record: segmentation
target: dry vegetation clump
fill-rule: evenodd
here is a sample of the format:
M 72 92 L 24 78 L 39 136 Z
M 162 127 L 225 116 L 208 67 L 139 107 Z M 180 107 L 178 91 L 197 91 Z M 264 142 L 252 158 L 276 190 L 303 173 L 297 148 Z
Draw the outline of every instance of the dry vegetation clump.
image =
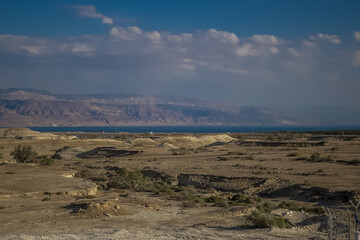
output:
M 91 180 L 95 182 L 97 182 L 108 181 L 109 179 L 106 172 L 91 171 L 86 169 L 79 171 L 75 173 L 75 176 L 78 177 Z
M 281 202 L 278 207 L 279 208 L 281 208 L 296 211 L 303 211 L 312 214 L 317 214 L 322 215 L 320 214 L 325 214 L 325 210 L 321 207 L 315 207 L 298 204 L 294 202 Z
M 300 153 L 296 152 L 292 152 L 294 153 L 290 153 L 286 156 L 291 157 L 299 157 L 300 155 Z
M 54 164 L 55 160 L 52 158 L 43 155 L 39 156 L 36 151 L 34 151 L 30 145 L 27 145 L 23 146 L 19 145 L 9 154 L 19 163 L 37 163 L 42 166 L 49 166 Z
M 115 203 L 111 201 L 95 202 L 86 202 L 80 201 L 82 202 L 74 202 L 64 208 L 72 209 L 71 213 L 75 214 L 79 214 L 85 217 L 98 218 L 106 216 L 115 216 L 122 215 L 126 214 L 126 213 L 125 209 L 118 204 Z
M 175 155 L 187 155 L 191 153 L 191 152 L 195 150 L 191 148 L 181 147 L 177 149 L 173 149 L 172 151 L 174 156 Z
M 262 201 L 262 199 L 260 197 L 256 196 L 250 196 L 242 194 L 236 194 L 229 198 L 229 205 L 234 206 L 240 206 L 257 203 L 261 203 Z
M 322 157 L 319 152 L 316 152 L 309 157 L 301 157 L 294 159 L 296 160 L 300 160 L 312 162 L 334 162 L 334 160 L 333 156 L 329 155 L 325 157 Z
M 130 170 L 126 168 L 121 168 L 116 171 L 115 175 L 111 176 L 110 180 L 107 185 L 109 188 L 126 189 L 131 189 L 140 191 L 141 190 L 148 190 L 149 186 L 149 182 L 145 176 L 138 170 Z
M 205 199 L 205 202 L 209 203 L 213 203 L 214 206 L 221 207 L 227 207 L 228 205 L 228 203 L 225 198 L 221 197 L 222 196 L 213 195 Z
M 32 148 L 31 146 L 27 145 L 23 146 L 19 145 L 9 154 L 17 161 L 15 162 L 23 163 L 27 163 L 32 162 L 35 160 L 38 155 Z
M 282 228 L 290 228 L 293 226 L 292 225 L 289 221 L 284 218 L 280 216 L 276 216 L 268 213 L 261 213 L 256 211 L 247 217 L 251 224 L 252 225 L 248 225 L 248 227 L 259 228 L 271 228 L 275 227 Z

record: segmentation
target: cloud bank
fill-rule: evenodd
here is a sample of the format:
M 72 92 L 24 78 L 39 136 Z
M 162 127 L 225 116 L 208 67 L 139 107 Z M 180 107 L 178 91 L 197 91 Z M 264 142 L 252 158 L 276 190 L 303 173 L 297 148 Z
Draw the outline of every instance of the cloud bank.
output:
M 269 34 L 262 34 L 240 37 L 235 33 L 217 29 L 211 29 L 179 34 L 154 30 L 150 31 L 142 29 L 137 26 L 113 26 L 106 35 L 90 35 L 62 38 L 44 38 L 14 35 L 0 35 L 0 72 L 2 79 L 0 87 L 28 87 L 45 89 L 55 92 L 87 93 L 98 92 L 126 92 L 152 94 L 179 95 L 216 101 L 221 101 L 244 105 L 310 105 L 314 104 L 325 105 L 358 105 L 360 85 L 358 79 L 360 72 L 360 50 L 342 46 L 340 36 L 320 33 L 297 40 L 290 40 Z M 81 16 L 101 19 L 104 24 L 113 24 L 111 19 L 97 12 L 93 6 L 74 6 Z M 353 35 L 357 40 L 357 33 Z

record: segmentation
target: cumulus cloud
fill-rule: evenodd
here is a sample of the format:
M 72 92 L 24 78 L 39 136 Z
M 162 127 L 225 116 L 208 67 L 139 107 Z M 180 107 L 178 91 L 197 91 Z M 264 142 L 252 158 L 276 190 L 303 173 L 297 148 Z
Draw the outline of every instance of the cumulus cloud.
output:
M 255 42 L 256 42 L 260 44 L 269 45 L 276 45 L 280 43 L 280 39 L 272 35 L 254 35 L 250 38 Z
M 79 12 L 80 16 L 88 18 L 92 18 L 101 19 L 103 24 L 108 24 L 112 25 L 113 23 L 113 19 L 106 16 L 102 14 L 97 12 L 95 6 L 89 5 L 72 5 L 74 6 L 70 6 L 75 9 Z
M 275 47 L 270 47 L 269 50 L 272 54 L 275 54 L 279 53 L 279 49 Z
M 319 40 L 325 41 L 335 44 L 341 44 L 341 40 L 339 36 L 337 35 L 332 35 L 320 33 L 319 33 L 316 35 L 310 36 L 310 39 L 314 41 Z
M 360 32 L 359 31 L 355 31 L 357 32 L 354 32 L 354 37 L 355 41 L 360 42 Z
M 315 43 L 311 41 L 303 40 L 302 43 L 304 47 L 309 48 L 313 48 L 317 46 L 316 43 Z
M 215 29 L 210 29 L 207 31 L 207 35 L 210 40 L 214 39 L 217 40 L 222 41 L 220 42 L 226 43 L 237 44 L 239 41 L 238 36 L 237 38 L 236 34 L 224 31 L 218 31 Z
M 256 50 L 252 45 L 247 43 L 248 44 L 245 44 L 239 47 L 235 50 L 235 52 L 237 56 L 245 57 L 250 56 L 255 56 L 257 52 L 256 51 Z
M 356 50 L 358 51 L 355 51 L 353 61 L 354 66 L 359 67 L 360 67 L 360 50 Z
M 252 98 L 247 87 L 251 86 L 253 90 L 263 88 L 263 92 L 270 92 L 271 86 L 290 86 L 298 81 L 298 88 L 308 85 L 314 86 L 328 83 L 328 75 L 339 76 L 338 85 L 342 80 L 344 75 L 358 79 L 360 60 L 360 50 L 340 45 L 341 51 L 324 42 L 334 38 L 317 35 L 309 39 L 289 40 L 270 35 L 256 35 L 239 37 L 234 33 L 212 29 L 195 31 L 191 33 L 173 33 L 162 31 L 141 29 L 137 26 L 113 26 L 106 35 L 90 35 L 56 38 L 45 38 L 11 35 L 0 35 L 0 55 L 8 57 L 0 59 L 0 74 L 5 79 L 20 79 L 21 74 L 44 86 L 52 86 L 62 89 L 67 88 L 85 90 L 91 87 L 93 92 L 109 92 L 120 91 L 149 93 L 152 88 L 151 94 L 184 94 L 202 97 L 218 95 L 218 91 L 224 91 L 229 98 L 236 99 L 240 96 Z M 47 84 L 49 74 L 54 79 L 52 84 Z M 299 95 L 299 100 L 304 95 Z M 21 80 L 17 80 L 21 86 Z
M 88 55 L 93 55 L 96 49 L 90 45 L 89 44 L 79 43 L 75 43 L 73 46 L 71 51 L 74 53 Z

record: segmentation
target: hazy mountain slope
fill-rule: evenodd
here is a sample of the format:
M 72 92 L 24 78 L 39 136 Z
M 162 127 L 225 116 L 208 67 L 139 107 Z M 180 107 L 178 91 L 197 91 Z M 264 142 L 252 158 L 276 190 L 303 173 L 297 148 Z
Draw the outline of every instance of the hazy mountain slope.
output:
M 178 97 L 148 96 L 128 94 L 106 94 L 82 95 L 59 95 L 51 94 L 45 91 L 40 91 L 29 89 L 4 89 L 0 91 L 0 126 L 47 126 L 51 125 L 76 126 L 85 126 L 94 125 L 98 126 L 111 125 L 224 125 L 271 125 L 294 124 L 306 124 L 309 122 L 299 122 L 285 114 L 274 111 L 268 108 L 248 107 L 241 107 L 222 104 L 213 104 L 202 101 Z

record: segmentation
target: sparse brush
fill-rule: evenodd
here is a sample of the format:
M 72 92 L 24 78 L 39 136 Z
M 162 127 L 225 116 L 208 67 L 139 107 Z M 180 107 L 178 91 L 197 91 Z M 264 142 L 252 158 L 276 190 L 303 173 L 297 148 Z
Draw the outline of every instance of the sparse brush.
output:
M 278 208 L 289 209 L 287 210 L 298 211 L 303 211 L 308 213 L 322 215 L 320 214 L 325 214 L 325 212 L 323 208 L 321 207 L 315 207 L 303 205 L 293 202 L 281 202 L 278 207 Z
M 9 154 L 17 161 L 15 162 L 26 163 L 33 162 L 36 158 L 38 154 L 34 151 L 33 150 L 31 146 L 27 145 L 23 146 L 19 145 Z
M 284 218 L 279 216 L 276 216 L 266 213 L 253 212 L 248 218 L 248 220 L 252 223 L 253 227 L 258 228 L 270 228 L 274 227 L 283 228 L 291 228 L 292 226 L 290 222 Z
M 294 152 L 287 155 L 289 157 L 296 157 L 300 156 L 300 153 L 296 152 Z
M 130 170 L 126 168 L 122 168 L 118 170 L 117 170 L 116 174 L 108 183 L 108 187 L 112 188 L 125 189 L 129 189 L 140 190 L 145 188 L 146 183 L 146 179 L 144 175 L 138 170 Z
M 214 206 L 221 207 L 227 207 L 228 205 L 227 200 L 220 196 L 211 196 L 207 198 L 204 200 L 208 203 L 214 203 Z
M 50 166 L 54 164 L 55 163 L 55 159 L 53 158 L 51 158 L 47 156 L 42 156 L 40 157 L 39 157 L 38 161 L 41 166 Z

